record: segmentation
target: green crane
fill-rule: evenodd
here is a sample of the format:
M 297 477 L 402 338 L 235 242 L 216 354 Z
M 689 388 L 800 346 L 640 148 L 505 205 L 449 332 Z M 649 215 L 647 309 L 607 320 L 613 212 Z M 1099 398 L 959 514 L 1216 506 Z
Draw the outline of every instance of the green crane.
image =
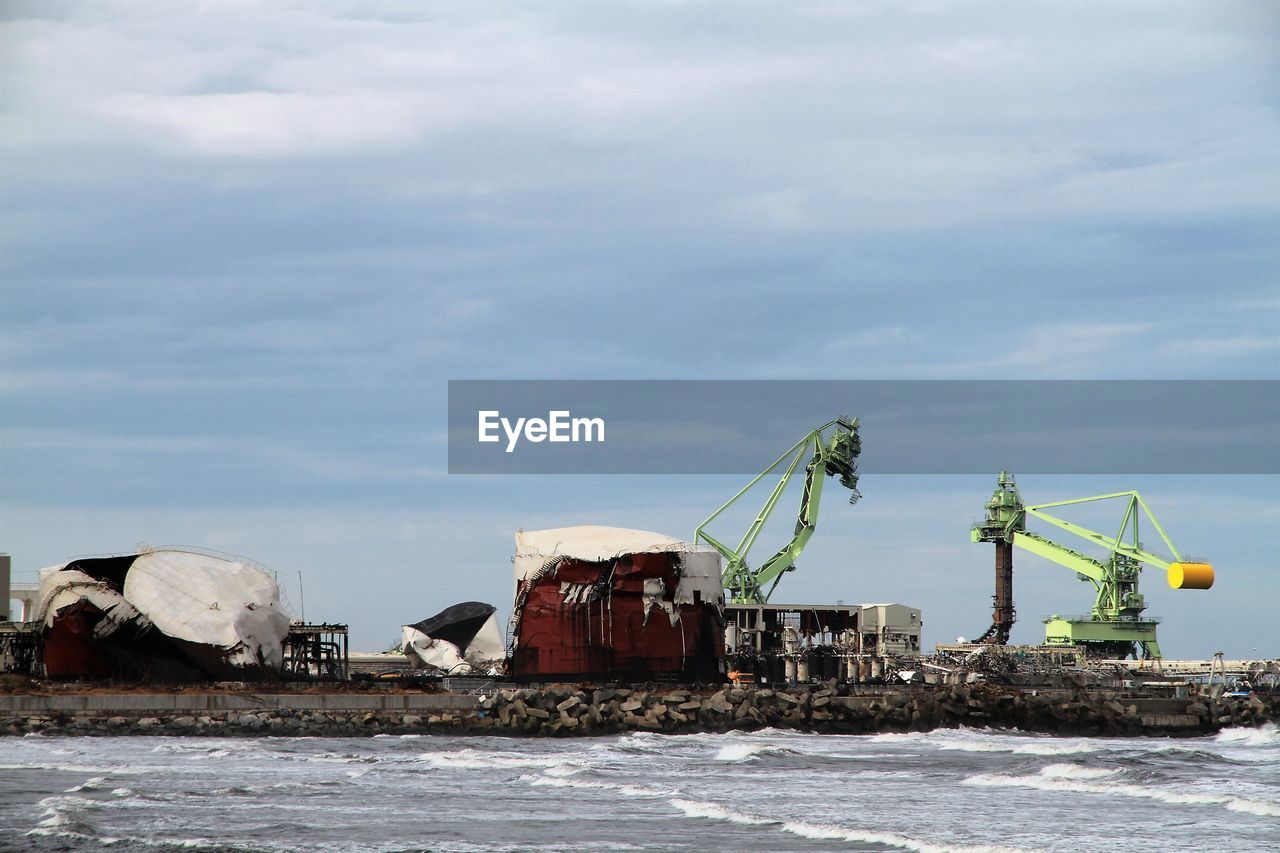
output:
M 704 541 L 718 551 L 726 561 L 722 574 L 723 585 L 732 603 L 767 603 L 783 574 L 795 570 L 795 562 L 814 532 L 826 476 L 839 476 L 841 484 L 852 492 L 849 503 L 855 503 L 859 497 L 857 463 L 861 448 L 857 418 L 841 417 L 811 430 L 704 521 L 695 531 L 694 542 Z M 751 569 L 747 562 L 748 555 L 790 481 L 806 457 L 804 488 L 794 533 L 790 541 L 757 569 Z M 707 527 L 759 483 L 780 468 L 784 468 L 780 478 L 753 522 L 735 548 L 722 543 L 707 532 Z
M 1166 569 L 1171 587 L 1178 589 L 1208 589 L 1213 585 L 1213 569 L 1208 563 L 1184 561 L 1139 493 L 1129 491 L 1023 506 L 1010 474 L 1001 471 L 995 497 L 987 504 L 987 519 L 974 525 L 970 534 L 973 542 L 994 542 L 997 546 L 997 589 L 1001 570 L 1000 548 L 1012 545 L 1062 565 L 1093 585 L 1097 595 L 1088 616 L 1066 617 L 1055 615 L 1045 620 L 1047 645 L 1082 646 L 1090 656 L 1124 658 L 1139 651 L 1148 660 L 1162 657 L 1156 638 L 1158 619 L 1142 617 L 1146 599 L 1138 592 L 1139 575 L 1144 564 Z M 1123 498 L 1126 504 L 1118 533 L 1113 537 L 1054 516 L 1047 509 Z M 1025 528 L 1028 518 L 1036 518 L 1107 550 L 1105 559 L 1095 559 Z M 1169 561 L 1144 549 L 1139 537 L 1139 519 L 1144 514 L 1174 559 Z M 1010 556 L 1007 565 L 1011 591 L 1012 562 Z M 1009 625 L 1012 621 L 1011 593 L 1008 602 Z

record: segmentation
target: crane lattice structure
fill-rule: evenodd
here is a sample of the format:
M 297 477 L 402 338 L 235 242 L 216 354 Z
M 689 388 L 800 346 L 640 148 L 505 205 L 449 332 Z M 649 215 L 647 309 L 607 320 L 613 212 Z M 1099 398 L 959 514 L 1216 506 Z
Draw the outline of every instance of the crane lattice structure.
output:
M 733 603 L 767 603 L 784 573 L 794 570 L 797 559 L 814 532 L 826 476 L 838 476 L 842 485 L 852 492 L 849 503 L 855 503 L 859 499 L 857 463 L 861 448 L 857 418 L 841 417 L 811 430 L 704 521 L 695 531 L 694 542 L 705 541 L 726 559 L 721 578 L 728 598 Z M 804 487 L 796 524 L 791 540 L 755 570 L 747 562 L 748 555 L 786 488 L 806 458 Z M 734 548 L 709 534 L 707 527 L 760 482 L 780 468 L 782 473 L 757 516 Z
M 1157 618 L 1144 618 L 1145 600 L 1138 590 L 1140 572 L 1145 564 L 1166 570 L 1170 586 L 1176 589 L 1209 589 L 1215 579 L 1211 564 L 1184 560 L 1138 491 L 1127 491 L 1024 506 L 1009 473 L 1000 471 L 996 492 L 988 503 L 985 520 L 972 526 L 971 541 L 997 543 L 997 605 L 992 627 L 981 641 L 1005 643 L 1013 619 L 1011 547 L 1016 546 L 1074 571 L 1081 580 L 1091 583 L 1097 593 L 1090 613 L 1085 616 L 1052 616 L 1046 620 L 1046 645 L 1082 646 L 1091 657 L 1124 658 L 1141 651 L 1142 658 L 1159 659 L 1161 655 L 1156 637 Z M 1045 510 L 1116 499 L 1125 499 L 1125 509 L 1118 533 L 1112 537 L 1058 517 Z M 1028 517 L 1038 519 L 1105 549 L 1108 555 L 1103 560 L 1091 557 L 1025 528 Z M 1144 514 L 1174 560 L 1168 560 L 1143 548 L 1139 534 L 1139 520 Z M 1006 573 L 1007 610 L 1001 611 L 1001 571 Z

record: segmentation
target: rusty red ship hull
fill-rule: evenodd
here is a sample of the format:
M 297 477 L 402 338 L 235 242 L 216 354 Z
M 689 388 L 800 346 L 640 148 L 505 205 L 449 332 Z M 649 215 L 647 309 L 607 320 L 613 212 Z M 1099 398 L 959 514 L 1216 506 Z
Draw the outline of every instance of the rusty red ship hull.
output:
M 518 581 L 516 610 L 513 616 L 515 645 L 510 664 L 510 675 L 524 680 L 595 679 L 599 680 L 670 678 L 686 681 L 717 681 L 723 678 L 724 645 L 723 597 L 719 584 L 717 560 L 714 580 L 707 577 L 707 555 L 670 550 L 619 554 L 602 559 L 550 555 L 541 566 Z M 573 552 L 571 545 L 560 550 Z

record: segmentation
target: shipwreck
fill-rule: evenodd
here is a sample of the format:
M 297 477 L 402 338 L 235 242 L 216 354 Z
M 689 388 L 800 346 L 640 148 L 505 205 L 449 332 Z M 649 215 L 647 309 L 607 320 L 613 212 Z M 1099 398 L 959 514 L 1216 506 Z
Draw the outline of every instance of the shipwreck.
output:
M 292 621 L 280 604 L 278 583 L 265 570 L 248 562 L 186 550 L 162 549 L 127 555 L 78 559 L 40 570 L 37 600 L 32 617 L 41 627 L 41 660 L 45 674 L 52 678 L 108 678 L 126 681 L 192 681 L 225 680 L 252 681 L 279 678 L 283 664 L 283 646 Z
M 583 678 L 643 680 L 663 677 L 685 681 L 721 681 L 724 676 L 724 599 L 718 552 L 648 531 L 596 526 L 517 532 L 514 563 L 516 590 L 511 627 L 510 674 L 517 679 L 535 680 Z
M 461 675 L 474 674 L 497 675 L 502 674 L 506 649 L 494 606 L 486 603 L 473 601 L 456 604 L 425 620 L 402 627 L 402 652 L 415 669 L 435 670 L 445 675 Z

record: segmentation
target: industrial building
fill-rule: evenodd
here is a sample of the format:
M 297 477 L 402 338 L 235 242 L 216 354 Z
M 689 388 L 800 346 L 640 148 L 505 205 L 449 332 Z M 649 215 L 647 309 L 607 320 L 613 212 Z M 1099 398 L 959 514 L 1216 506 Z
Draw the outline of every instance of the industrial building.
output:
M 756 603 L 732 603 L 725 607 L 726 635 L 726 656 L 737 681 L 749 678 L 759 683 L 800 683 L 831 679 L 853 682 L 873 680 L 884 676 L 887 663 L 920 656 L 922 619 L 920 609 L 900 604 L 824 605 L 803 605 Z

